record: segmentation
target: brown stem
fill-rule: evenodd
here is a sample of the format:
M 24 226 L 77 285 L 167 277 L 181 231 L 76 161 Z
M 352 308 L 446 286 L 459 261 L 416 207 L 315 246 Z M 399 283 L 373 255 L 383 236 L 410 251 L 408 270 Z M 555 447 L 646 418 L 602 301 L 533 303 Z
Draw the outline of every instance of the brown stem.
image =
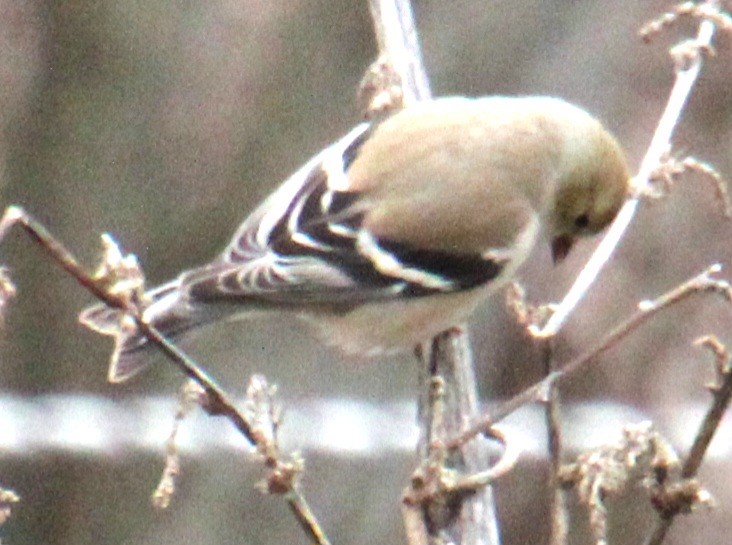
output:
M 713 396 L 712 402 L 700 426 L 688 455 L 682 465 L 681 474 L 681 479 L 690 479 L 695 477 L 708 447 L 711 442 L 732 399 L 732 370 L 727 361 L 720 373 L 721 377 L 721 384 L 717 384 L 710 388 Z M 645 541 L 645 545 L 661 545 L 678 512 L 660 514 L 655 526 Z
M 568 513 L 565 500 L 566 496 L 560 484 L 560 473 L 562 461 L 562 439 L 560 421 L 560 414 L 561 406 L 560 395 L 557 385 L 553 384 L 548 389 L 544 410 L 548 439 L 548 448 L 550 460 L 550 476 L 549 489 L 552 496 L 550 504 L 550 518 L 551 522 L 550 545 L 563 545 L 567 543 L 568 520 Z M 554 348 L 553 338 L 539 340 L 543 353 L 545 372 L 547 376 L 556 370 L 556 362 L 554 358 Z
M 551 372 L 547 377 L 503 403 L 498 408 L 478 419 L 465 431 L 446 442 L 447 448 L 456 448 L 480 434 L 524 405 L 546 398 L 548 390 L 555 382 L 563 380 L 593 363 L 599 355 L 614 347 L 623 339 L 656 314 L 694 294 L 710 292 L 723 295 L 727 301 L 732 301 L 732 291 L 728 282 L 711 277 L 722 269 L 719 265 L 713 265 L 699 275 L 678 286 L 655 300 L 642 302 L 636 312 L 617 326 L 595 346 L 563 366 L 560 370 Z
M 150 342 L 156 346 L 187 376 L 196 382 L 206 392 L 206 402 L 204 408 L 211 416 L 225 416 L 250 443 L 258 445 L 258 436 L 249 420 L 238 410 L 225 392 L 196 362 L 166 338 L 154 327 L 143 320 L 140 309 L 124 297 L 108 292 L 78 261 L 69 250 L 40 223 L 22 208 L 17 206 L 8 206 L 0 222 L 0 243 L 4 239 L 11 227 L 18 225 L 67 272 L 82 286 L 110 307 L 119 309 L 132 317 L 140 331 Z M 288 504 L 296 515 L 298 521 L 310 539 L 319 545 L 330 545 L 328 541 L 293 480 L 291 489 L 285 494 Z M 273 460 L 268 460 L 270 466 Z

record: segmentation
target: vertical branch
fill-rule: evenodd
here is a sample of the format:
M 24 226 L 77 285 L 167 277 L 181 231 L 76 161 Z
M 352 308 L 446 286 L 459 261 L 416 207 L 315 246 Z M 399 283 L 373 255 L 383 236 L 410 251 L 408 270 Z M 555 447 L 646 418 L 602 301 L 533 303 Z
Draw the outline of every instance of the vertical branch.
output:
M 547 390 L 547 395 L 544 408 L 548 439 L 548 448 L 550 459 L 550 476 L 549 489 L 552 496 L 550 503 L 550 517 L 551 523 L 549 544 L 554 545 L 563 545 L 567 543 L 568 521 L 568 512 L 566 504 L 566 495 L 560 486 L 559 477 L 561 468 L 563 451 L 560 418 L 561 402 L 557 384 L 551 384 Z M 554 356 L 554 346 L 553 339 L 538 339 L 541 345 L 545 367 L 545 375 L 549 376 L 558 370 Z
M 418 350 L 421 356 L 420 412 L 421 442 L 420 453 L 423 459 L 427 459 L 433 441 L 443 441 L 466 430 L 472 420 L 479 414 L 477 390 L 468 335 L 461 330 L 453 329 L 434 338 L 430 350 Z M 423 63 L 409 0 L 369 0 L 379 51 L 400 78 L 404 104 L 428 99 L 432 96 Z M 498 525 L 492 493 L 488 486 L 463 501 L 459 518 L 447 528 L 454 542 L 466 545 L 494 545 L 499 543 Z M 484 470 L 489 461 L 488 442 L 480 436 L 460 447 L 459 468 L 469 474 Z M 430 404 L 428 392 L 433 376 L 440 376 L 444 382 L 445 394 L 441 404 L 441 419 L 443 424 L 436 430 L 438 437 L 433 436 L 435 412 Z
M 433 441 L 444 443 L 446 439 L 453 437 L 452 433 L 465 431 L 479 412 L 478 393 L 473 364 L 473 357 L 468 334 L 459 329 L 452 329 L 441 334 L 433 340 L 429 354 L 424 354 L 423 365 L 428 365 L 432 374 L 440 376 L 444 381 L 446 392 L 443 405 L 442 424 L 439 437 L 431 437 Z M 492 490 L 488 485 L 464 500 L 456 528 L 450 528 L 452 534 L 457 534 L 453 542 L 464 545 L 496 545 L 500 543 L 499 527 Z M 478 436 L 460 448 L 460 469 L 470 475 L 484 471 L 491 459 L 489 442 L 482 436 Z M 423 406 L 420 424 L 424 432 L 434 416 L 433 411 Z M 423 445 L 422 455 L 427 457 L 431 444 Z
M 431 98 L 431 92 L 428 79 L 424 68 L 415 25 L 409 0 L 369 0 L 369 5 L 374 25 L 375 33 L 380 54 L 387 56 L 390 64 L 400 77 L 405 104 Z

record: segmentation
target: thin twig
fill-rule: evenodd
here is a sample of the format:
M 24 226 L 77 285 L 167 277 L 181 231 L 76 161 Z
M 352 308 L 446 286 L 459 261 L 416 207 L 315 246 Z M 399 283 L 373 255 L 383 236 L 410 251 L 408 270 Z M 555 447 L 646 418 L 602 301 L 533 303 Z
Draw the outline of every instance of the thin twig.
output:
M 200 406 L 201 398 L 206 395 L 199 384 L 189 379 L 179 388 L 178 405 L 170 433 L 166 443 L 166 455 L 164 469 L 158 485 L 152 495 L 153 506 L 161 510 L 169 507 L 176 488 L 176 480 L 180 473 L 180 457 L 177 440 L 178 435 L 182 422 L 186 417 L 196 406 Z
M 720 384 L 715 384 L 709 388 L 713 395 L 713 402 L 703 420 L 693 444 L 685 461 L 682 466 L 681 478 L 689 478 L 696 475 L 704 455 L 719 425 L 732 396 L 732 372 L 729 367 L 729 360 L 722 372 L 722 380 Z
M 153 326 L 143 320 L 141 312 L 122 295 L 111 293 L 102 287 L 63 244 L 59 241 L 39 222 L 19 206 L 8 206 L 0 222 L 0 243 L 13 225 L 18 225 L 50 255 L 52 259 L 73 277 L 83 287 L 108 306 L 119 309 L 132 317 L 140 331 L 149 341 L 155 345 L 187 376 L 195 381 L 205 390 L 209 400 L 208 410 L 211 415 L 224 416 L 229 419 L 242 434 L 254 445 L 255 440 L 250 423 L 239 413 L 224 391 L 216 383 L 199 365 L 173 343 L 168 340 Z
M 624 205 L 605 236 L 554 313 L 544 327 L 534 332 L 539 336 L 548 337 L 556 335 L 563 326 L 578 303 L 582 300 L 621 241 L 636 213 L 643 190 L 648 187 L 650 178 L 669 149 L 671 140 L 688 98 L 700 72 L 703 62 L 703 52 L 711 47 L 716 25 L 714 18 L 708 17 L 701 22 L 697 36 L 693 41 L 695 54 L 687 64 L 676 63 L 675 81 L 665 108 L 638 172 L 633 181 L 634 194 Z M 719 0 L 711 0 L 705 3 L 710 11 L 719 12 Z
M 563 452 L 560 419 L 560 393 L 556 384 L 547 389 L 544 404 L 544 415 L 547 437 L 550 476 L 549 489 L 552 493 L 549 509 L 551 523 L 549 541 L 550 545 L 565 545 L 568 531 L 568 514 L 566 506 L 566 495 L 561 483 L 562 461 Z M 529 331 L 537 324 L 544 323 L 552 310 L 551 305 L 536 306 L 527 301 L 524 288 L 517 282 L 512 282 L 506 294 L 506 303 L 508 308 L 514 315 L 518 323 Z M 545 377 L 557 370 L 554 349 L 554 338 L 535 338 L 544 364 Z
M 475 494 L 514 469 L 520 457 L 521 451 L 519 447 L 520 441 L 510 438 L 505 430 L 494 427 L 485 433 L 492 439 L 498 442 L 504 447 L 500 459 L 488 469 L 474 474 L 464 475 L 444 467 L 444 460 L 450 454 L 443 444 L 435 444 L 432 450 L 432 458 L 427 460 L 414 472 L 411 485 L 404 497 L 404 503 L 414 505 L 419 505 L 429 510 L 431 502 L 442 501 L 448 506 L 454 504 L 452 498 L 458 498 L 458 502 L 465 497 Z
M 548 448 L 550 460 L 550 478 L 549 489 L 552 494 L 550 509 L 551 531 L 549 543 L 553 545 L 563 545 L 567 544 L 568 520 L 568 512 L 565 500 L 566 496 L 560 485 L 559 478 L 562 465 L 562 456 L 563 452 L 560 419 L 561 402 L 558 388 L 556 384 L 552 384 L 548 389 L 544 407 L 545 418 L 548 440 Z M 537 339 L 541 345 L 545 367 L 545 372 L 547 376 L 557 370 L 554 355 L 553 338 Z
M 711 404 L 701 423 L 691 448 L 682 465 L 681 472 L 681 479 L 692 479 L 697 473 L 709 445 L 720 424 L 732 398 L 732 370 L 726 351 L 717 340 L 707 338 L 698 343 L 711 348 L 715 353 L 717 360 L 717 372 L 718 382 L 708 387 L 713 397 Z M 669 512 L 659 513 L 659 517 L 654 528 L 646 540 L 645 545 L 660 545 L 663 541 L 675 518 L 679 513 L 679 509 Z
M 121 310 L 133 319 L 140 332 L 154 345 L 160 349 L 185 375 L 194 381 L 205 391 L 206 397 L 203 407 L 209 415 L 226 417 L 250 443 L 259 447 L 258 434 L 251 422 L 238 410 L 225 392 L 196 362 L 166 338 L 154 327 L 143 320 L 141 310 L 123 295 L 111 293 L 84 268 L 67 248 L 39 222 L 19 206 L 9 206 L 0 220 L 0 243 L 6 237 L 11 227 L 18 225 L 49 254 L 51 258 L 74 278 L 83 287 L 109 306 Z M 295 480 L 291 479 L 292 489 L 277 491 L 286 495 L 286 500 L 296 515 L 298 521 L 312 541 L 320 545 L 330 545 L 328 541 L 301 494 L 297 489 Z M 289 467 L 290 463 L 265 459 L 268 468 L 273 472 Z
M 494 426 L 488 431 L 487 435 L 498 442 L 504 447 L 500 459 L 487 470 L 460 478 L 453 485 L 455 490 L 471 490 L 477 492 L 508 473 L 513 470 L 518 462 L 521 452 L 519 447 L 520 441 L 510 438 L 507 432 Z
M 549 388 L 557 382 L 564 380 L 591 364 L 600 355 L 615 346 L 628 335 L 659 312 L 697 293 L 712 293 L 721 295 L 728 301 L 732 302 L 732 289 L 727 281 L 714 278 L 713 275 L 721 271 L 721 265 L 714 264 L 697 276 L 682 284 L 656 299 L 651 301 L 641 301 L 636 312 L 609 332 L 598 344 L 561 367 L 558 371 L 553 372 L 542 380 L 503 403 L 496 409 L 473 423 L 468 430 L 454 437 L 445 444 L 449 448 L 456 448 L 488 429 L 524 405 L 544 399 Z
M 318 545 L 330 545 L 330 542 L 302 493 L 297 487 L 292 487 L 284 496 L 285 500 L 300 526 L 312 542 Z

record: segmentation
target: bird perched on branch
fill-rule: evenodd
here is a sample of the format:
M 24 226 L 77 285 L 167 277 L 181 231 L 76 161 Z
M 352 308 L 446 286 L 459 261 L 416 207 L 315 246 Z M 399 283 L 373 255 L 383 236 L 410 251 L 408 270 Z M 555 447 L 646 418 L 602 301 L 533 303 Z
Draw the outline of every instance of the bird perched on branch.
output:
M 615 139 L 589 113 L 560 99 L 545 97 L 490 97 L 470 99 L 454 97 L 422 102 L 397 112 L 377 124 L 362 123 L 314 157 L 287 180 L 244 221 L 223 253 L 208 265 L 183 272 L 177 279 L 146 293 L 143 319 L 171 338 L 200 325 L 225 318 L 240 317 L 262 310 L 291 311 L 307 319 L 327 343 L 342 347 L 346 352 L 367 357 L 413 346 L 466 319 L 480 302 L 510 279 L 538 241 L 548 241 L 555 261 L 565 258 L 577 236 L 596 234 L 611 222 L 627 196 L 629 179 L 624 155 Z M 95 331 L 115 337 L 116 344 L 109 376 L 111 381 L 124 381 L 146 365 L 148 342 L 134 327 L 122 327 L 122 312 L 99 304 L 81 312 L 80 321 Z

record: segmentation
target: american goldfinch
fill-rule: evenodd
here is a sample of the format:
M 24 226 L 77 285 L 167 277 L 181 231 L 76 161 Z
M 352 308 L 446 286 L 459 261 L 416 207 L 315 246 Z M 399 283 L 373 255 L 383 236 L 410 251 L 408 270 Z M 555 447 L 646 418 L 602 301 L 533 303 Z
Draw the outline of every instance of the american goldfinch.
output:
M 599 232 L 612 221 L 627 195 L 629 178 L 624 155 L 615 139 L 587 112 L 562 100 L 548 97 L 453 97 L 417 103 L 375 124 L 362 123 L 307 162 L 244 221 L 223 253 L 208 265 L 182 273 L 177 279 L 148 292 L 143 319 L 170 337 L 205 323 L 264 310 L 296 312 L 314 326 L 325 341 L 365 358 L 413 346 L 466 319 L 478 304 L 512 277 L 538 240 L 549 242 L 555 261 L 564 259 L 576 237 Z M 148 342 L 133 328 L 121 326 L 121 312 L 99 304 L 82 312 L 80 321 L 95 331 L 116 337 L 109 379 L 123 382 L 146 365 Z

